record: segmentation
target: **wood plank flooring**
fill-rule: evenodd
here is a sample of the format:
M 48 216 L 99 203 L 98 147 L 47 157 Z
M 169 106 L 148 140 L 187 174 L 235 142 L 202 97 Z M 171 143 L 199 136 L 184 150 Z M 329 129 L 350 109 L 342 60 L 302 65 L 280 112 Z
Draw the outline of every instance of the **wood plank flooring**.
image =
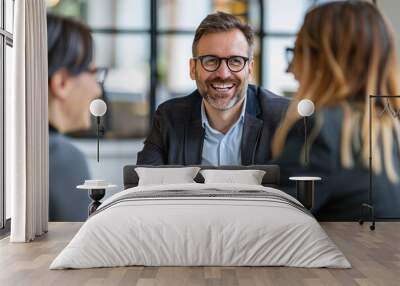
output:
M 400 285 L 400 222 L 379 222 L 374 232 L 370 231 L 367 224 L 360 226 L 354 222 L 330 222 L 321 224 L 332 239 L 344 253 L 352 264 L 353 268 L 348 270 L 336 269 L 314 269 L 279 267 L 131 267 L 76 270 L 48 270 L 49 265 L 55 257 L 66 245 L 80 227 L 81 223 L 50 223 L 48 234 L 31 243 L 25 244 L 10 244 L 8 238 L 0 240 L 0 286 L 35 285 L 66 285 L 70 286 L 81 285 L 97 285 L 176 286 L 184 285 L 209 286 L 220 285 L 233 286 L 294 285 L 359 285 L 363 286 L 378 285 L 386 286 Z

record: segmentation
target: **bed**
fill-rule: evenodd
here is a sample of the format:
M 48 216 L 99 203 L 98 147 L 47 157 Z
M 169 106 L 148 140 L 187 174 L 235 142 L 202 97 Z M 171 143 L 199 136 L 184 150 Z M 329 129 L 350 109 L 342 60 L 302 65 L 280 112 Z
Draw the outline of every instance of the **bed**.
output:
M 197 173 L 192 183 L 140 185 L 137 170 L 153 168 L 149 166 L 125 166 L 124 171 L 124 191 L 116 194 L 105 200 L 95 213 L 91 215 L 71 241 L 50 265 L 50 269 L 112 267 L 136 265 L 153 266 L 276 266 L 350 268 L 350 264 L 343 254 L 330 239 L 312 215 L 297 200 L 278 189 L 279 181 L 279 166 L 218 167 L 217 170 L 240 170 L 241 174 L 249 170 L 261 170 L 265 171 L 260 180 L 261 184 L 227 183 L 204 182 L 204 174 Z M 217 168 L 198 166 L 204 171 Z M 183 166 L 165 166 L 166 170 L 174 167 L 179 168 Z M 153 175 L 152 180 L 158 181 Z

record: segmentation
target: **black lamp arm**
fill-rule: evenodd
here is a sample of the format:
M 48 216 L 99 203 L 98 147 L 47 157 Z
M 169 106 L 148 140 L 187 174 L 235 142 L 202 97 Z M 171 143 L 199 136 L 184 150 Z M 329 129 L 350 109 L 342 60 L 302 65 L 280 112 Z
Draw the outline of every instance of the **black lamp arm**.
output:
M 307 124 L 308 124 L 307 120 L 307 116 L 305 116 L 303 117 L 304 123 L 304 153 L 305 165 L 307 166 L 309 162 L 308 148 L 307 131 Z
M 100 116 L 96 116 L 97 130 L 96 135 L 97 133 L 97 162 L 99 162 L 99 144 L 100 136 L 103 136 L 105 132 L 105 130 L 103 126 L 100 126 L 101 121 Z

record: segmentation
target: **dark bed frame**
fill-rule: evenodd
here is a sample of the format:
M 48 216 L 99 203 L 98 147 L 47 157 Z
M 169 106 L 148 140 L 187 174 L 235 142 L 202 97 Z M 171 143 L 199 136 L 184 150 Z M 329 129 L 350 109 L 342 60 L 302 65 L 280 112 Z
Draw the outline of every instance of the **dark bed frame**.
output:
M 280 170 L 278 165 L 262 165 L 240 166 L 217 166 L 219 167 L 211 166 L 206 166 L 196 165 L 196 167 L 199 167 L 203 170 L 208 169 L 231 170 L 245 170 L 254 169 L 267 171 L 263 178 L 262 183 L 263 186 L 276 188 L 279 186 L 280 176 Z M 188 166 L 176 165 L 164 165 L 160 166 L 140 165 L 126 165 L 123 170 L 123 175 L 124 189 L 135 187 L 138 185 L 139 178 L 137 174 L 134 169 L 137 167 L 160 168 L 173 168 L 186 167 Z M 200 173 L 193 179 L 198 183 L 204 183 L 204 179 Z

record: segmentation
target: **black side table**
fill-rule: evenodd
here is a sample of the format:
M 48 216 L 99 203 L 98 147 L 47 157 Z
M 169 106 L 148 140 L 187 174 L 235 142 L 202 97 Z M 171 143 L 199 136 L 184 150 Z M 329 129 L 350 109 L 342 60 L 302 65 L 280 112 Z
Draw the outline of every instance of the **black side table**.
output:
M 104 197 L 106 189 L 89 189 L 88 191 L 89 197 L 93 200 L 89 206 L 88 207 L 88 216 L 89 216 L 94 212 L 97 210 L 97 209 L 101 204 L 100 200 Z
M 296 198 L 309 210 L 313 207 L 314 203 L 314 183 L 315 181 L 319 181 L 322 179 L 319 177 L 313 177 L 299 176 L 297 177 L 290 177 L 289 180 L 294 181 L 296 181 L 297 189 L 296 194 Z
M 107 188 L 116 187 L 116 185 L 107 184 L 107 183 L 101 180 L 86 180 L 84 185 L 80 185 L 76 187 L 79 189 L 84 189 L 88 191 L 88 195 L 92 200 L 91 204 L 88 207 L 88 216 L 89 216 L 94 212 L 97 210 L 97 209 L 101 204 L 100 200 L 104 197 Z M 98 182 L 91 183 L 90 181 L 101 181 L 100 183 Z

